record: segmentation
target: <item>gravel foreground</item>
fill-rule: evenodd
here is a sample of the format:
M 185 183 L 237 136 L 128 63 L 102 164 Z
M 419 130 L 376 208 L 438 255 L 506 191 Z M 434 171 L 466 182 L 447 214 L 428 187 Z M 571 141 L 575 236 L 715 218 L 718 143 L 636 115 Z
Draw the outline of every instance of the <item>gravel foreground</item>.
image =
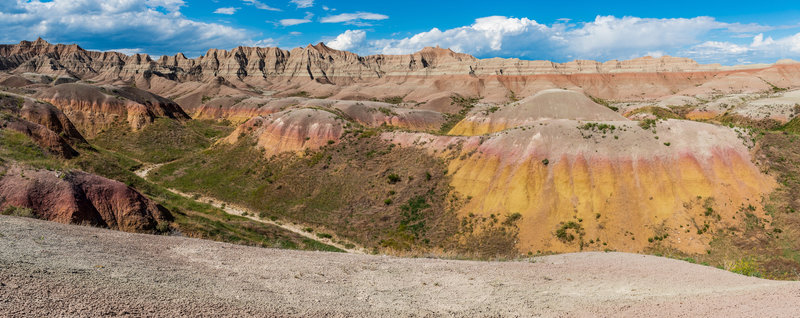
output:
M 569 316 L 648 316 L 791 317 L 800 315 L 800 283 L 771 281 L 742 276 L 713 268 L 665 258 L 621 253 L 582 253 L 540 257 L 524 262 L 484 262 L 403 258 L 335 253 L 293 251 L 247 247 L 188 238 L 134 234 L 88 227 L 66 225 L 31 219 L 0 216 L 0 317 L 186 316 L 333 317 L 384 317 Z

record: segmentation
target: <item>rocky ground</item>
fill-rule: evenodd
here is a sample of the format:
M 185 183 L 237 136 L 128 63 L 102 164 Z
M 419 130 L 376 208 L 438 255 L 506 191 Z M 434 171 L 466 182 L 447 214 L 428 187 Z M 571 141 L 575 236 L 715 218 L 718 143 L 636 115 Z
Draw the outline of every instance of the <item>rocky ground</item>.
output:
M 421 258 L 415 259 L 336 253 L 305 252 L 247 247 L 186 238 L 136 234 L 12 217 L 0 217 L 0 316 L 305 316 L 349 317 L 380 316 L 697 316 L 755 317 L 796 316 L 800 313 L 800 283 L 762 280 L 672 259 L 621 253 L 587 253 L 556 255 L 511 262 L 478 262 Z

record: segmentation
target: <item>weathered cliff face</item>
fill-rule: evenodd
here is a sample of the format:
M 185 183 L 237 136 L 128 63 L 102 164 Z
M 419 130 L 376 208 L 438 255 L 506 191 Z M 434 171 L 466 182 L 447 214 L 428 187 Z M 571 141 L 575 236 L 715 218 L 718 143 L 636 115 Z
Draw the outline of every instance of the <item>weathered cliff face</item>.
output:
M 166 117 L 181 120 L 190 119 L 176 103 L 167 99 L 151 93 L 130 87 L 96 86 L 84 84 L 71 83 L 58 85 L 40 92 L 34 95 L 38 98 L 53 104 L 63 111 L 73 123 L 77 125 L 83 134 L 90 137 L 117 124 L 124 124 L 134 131 L 139 130 L 159 117 Z
M 643 72 L 685 72 L 727 69 L 718 65 L 700 65 L 690 59 L 669 57 L 657 58 L 646 57 L 627 61 L 614 60 L 602 63 L 594 61 L 578 60 L 566 63 L 495 58 L 489 59 L 478 59 L 467 54 L 456 53 L 448 49 L 426 48 L 416 53 L 405 55 L 374 55 L 362 57 L 350 52 L 333 50 L 322 43 L 285 51 L 277 48 L 240 47 L 230 50 L 211 49 L 203 56 L 193 59 L 186 58 L 182 53 L 172 56 L 163 56 L 156 62 L 146 55 L 127 56 L 119 53 L 87 51 L 76 45 L 52 45 L 39 38 L 36 42 L 23 41 L 17 45 L 0 45 L 0 56 L 4 56 L 2 70 L 18 69 L 31 72 L 48 73 L 63 71 L 73 75 L 90 76 L 110 72 L 121 78 L 137 75 L 137 71 L 166 74 L 173 74 L 178 78 L 194 80 L 222 77 L 284 77 L 307 78 L 329 83 L 346 83 L 360 79 L 399 76 L 466 75 L 518 75 Z
M 244 138 L 253 138 L 256 142 L 256 147 L 262 149 L 267 157 L 285 152 L 293 152 L 298 153 L 307 149 L 314 150 L 327 144 L 337 142 L 344 133 L 345 121 L 334 114 L 323 110 L 304 108 L 306 109 L 292 109 L 261 117 L 255 117 L 242 124 L 227 137 L 222 142 L 235 143 Z
M 767 82 L 782 87 L 800 87 L 800 64 L 787 62 L 777 64 L 731 67 L 699 64 L 689 59 L 670 57 L 652 58 L 646 57 L 625 61 L 598 62 L 581 60 L 564 63 L 510 59 L 482 59 L 440 48 L 427 48 L 414 54 L 361 56 L 348 52 L 334 50 L 321 44 L 287 50 L 271 48 L 238 47 L 232 50 L 209 50 L 205 55 L 192 59 L 180 54 L 162 57 L 156 61 L 145 55 L 126 56 L 118 53 L 86 51 L 76 45 L 53 45 L 41 40 L 0 46 L 0 71 L 74 76 L 81 79 L 110 83 L 121 80 L 164 96 L 180 96 L 176 100 L 190 112 L 202 105 L 202 91 L 211 97 L 270 90 L 279 92 L 304 91 L 313 96 L 330 96 L 335 99 L 363 99 L 402 96 L 407 101 L 421 102 L 429 109 L 434 109 L 453 92 L 466 96 L 481 96 L 488 102 L 504 102 L 511 91 L 524 98 L 545 89 L 564 88 L 583 91 L 592 96 L 615 100 L 648 100 L 676 94 L 691 95 L 710 95 L 721 92 L 765 91 L 771 88 Z M 202 85 L 221 80 L 229 83 L 227 92 L 211 92 Z
M 453 189 L 469 199 L 459 214 L 465 216 L 471 213 L 484 216 L 517 213 L 522 214 L 518 247 L 523 251 L 567 251 L 612 249 L 640 252 L 649 246 L 648 238 L 667 236 L 663 242 L 679 250 L 692 253 L 703 253 L 712 237 L 706 232 L 742 225 L 745 219 L 742 209 L 751 205 L 757 206 L 760 198 L 774 187 L 774 182 L 751 163 L 748 151 L 732 130 L 708 124 L 672 120 L 660 122 L 654 128 L 646 130 L 629 121 L 602 122 L 615 128 L 600 128 L 572 120 L 545 120 L 486 136 L 462 137 L 435 136 L 415 133 L 385 133 L 382 138 L 404 146 L 425 148 L 445 157 L 452 157 L 449 166 Z
M 68 119 L 66 115 L 52 105 L 26 97 L 6 92 L 0 92 L 0 127 L 20 132 L 32 138 L 38 145 L 63 158 L 71 158 L 78 154 L 72 146 L 87 142 Z
M 171 218 L 169 212 L 158 206 L 152 201 L 131 188 L 120 182 L 79 171 L 65 173 L 53 171 L 28 169 L 18 166 L 4 167 L 4 174 L 0 181 L 0 209 L 11 206 L 31 209 L 36 217 L 67 224 L 87 224 L 134 232 L 152 232 L 160 222 L 168 222 Z
M 240 126 L 221 142 L 232 143 L 251 138 L 267 157 L 285 152 L 297 153 L 350 139 L 341 137 L 359 128 L 400 127 L 404 132 L 383 132 L 383 139 L 403 146 L 424 148 L 447 161 L 453 195 L 468 198 L 459 212 L 461 216 L 521 213 L 518 248 L 524 252 L 595 250 L 643 251 L 650 246 L 649 238 L 689 253 L 704 253 L 714 232 L 733 226 L 741 227 L 746 218 L 741 209 L 765 218 L 757 202 L 774 187 L 773 181 L 755 168 L 739 131 L 725 127 L 687 121 L 633 122 L 620 113 L 635 119 L 654 118 L 653 113 L 636 113 L 637 108 L 658 108 L 678 118 L 709 118 L 727 114 L 788 120 L 800 112 L 793 104 L 800 95 L 782 89 L 800 87 L 800 63 L 730 67 L 700 65 L 688 59 L 666 57 L 604 62 L 582 61 L 563 63 L 509 59 L 480 59 L 443 49 L 428 48 L 414 54 L 361 56 L 318 45 L 290 50 L 240 47 L 229 51 L 213 50 L 193 60 L 179 54 L 154 61 L 147 57 L 85 51 L 75 46 L 56 46 L 40 41 L 0 47 L 0 69 L 12 73 L 3 80 L 24 89 L 42 90 L 37 96 L 58 106 L 88 135 L 122 121 L 136 131 L 157 116 L 184 118 L 178 106 L 133 88 L 113 88 L 132 85 L 174 100 L 196 119 L 226 119 Z M 35 79 L 31 72 L 96 81 L 106 86 L 78 84 L 56 85 Z M 423 133 L 444 129 L 466 112 L 466 117 L 444 137 Z M 480 100 L 466 107 L 453 100 L 455 94 Z M 610 99 L 621 111 L 600 104 Z

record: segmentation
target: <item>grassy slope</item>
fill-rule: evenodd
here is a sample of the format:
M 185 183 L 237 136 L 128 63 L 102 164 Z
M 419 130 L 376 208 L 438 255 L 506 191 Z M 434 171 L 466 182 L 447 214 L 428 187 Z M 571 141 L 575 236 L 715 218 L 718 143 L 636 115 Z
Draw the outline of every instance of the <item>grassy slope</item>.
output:
M 66 160 L 54 157 L 48 154 L 26 136 L 9 130 L 0 130 L 0 165 L 16 162 L 43 169 L 62 170 L 79 169 L 123 182 L 135 188 L 171 211 L 175 219 L 172 227 L 183 235 L 241 244 L 294 249 L 334 251 L 341 251 L 336 248 L 303 237 L 276 227 L 229 214 L 212 206 L 181 197 L 166 190 L 162 187 L 141 179 L 132 172 L 139 166 L 137 162 L 118 154 L 100 149 L 85 147 L 80 148 L 81 155 L 74 159 Z
M 230 133 L 233 128 L 211 121 L 203 121 L 193 120 L 183 123 L 167 118 L 158 118 L 150 125 L 137 132 L 131 132 L 127 126 L 119 125 L 100 134 L 90 142 L 105 149 L 112 149 L 117 152 L 144 162 L 157 163 L 172 161 L 192 152 L 207 148 L 216 140 Z
M 340 144 L 326 146 L 317 151 L 310 151 L 301 156 L 287 154 L 267 159 L 249 140 L 232 145 L 219 144 L 207 150 L 168 164 L 152 172 L 149 177 L 156 182 L 188 192 L 198 193 L 243 205 L 260 212 L 262 218 L 277 217 L 325 227 L 339 235 L 376 250 L 415 255 L 434 253 L 451 256 L 477 258 L 512 257 L 517 253 L 514 244 L 517 232 L 515 224 L 505 222 L 499 215 L 496 219 L 456 218 L 455 211 L 463 199 L 451 191 L 445 163 L 441 159 L 428 155 L 424 150 L 397 147 L 380 139 L 373 132 L 347 136 Z
M 152 179 L 167 186 L 216 197 L 221 200 L 241 204 L 261 212 L 261 217 L 280 217 L 326 227 L 340 235 L 371 247 L 386 247 L 404 250 L 421 246 L 429 247 L 441 245 L 455 230 L 455 220 L 446 200 L 449 189 L 442 162 L 417 150 L 396 148 L 376 138 L 354 138 L 348 142 L 329 146 L 301 157 L 291 154 L 268 159 L 249 142 L 242 142 L 235 145 L 219 145 L 196 155 L 168 164 L 151 173 Z M 402 212 L 402 207 L 414 198 L 418 204 L 406 216 Z M 390 181 L 389 175 L 397 176 L 396 181 Z

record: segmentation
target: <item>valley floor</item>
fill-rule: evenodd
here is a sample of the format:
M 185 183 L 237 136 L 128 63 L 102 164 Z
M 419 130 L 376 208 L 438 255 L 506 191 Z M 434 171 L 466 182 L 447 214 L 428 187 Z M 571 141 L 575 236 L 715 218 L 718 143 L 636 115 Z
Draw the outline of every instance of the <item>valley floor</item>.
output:
M 0 316 L 271 316 L 386 317 L 407 316 L 683 316 L 765 317 L 800 315 L 800 283 L 763 280 L 677 260 L 624 253 L 582 253 L 537 257 L 527 261 L 501 262 L 481 262 L 418 258 L 410 259 L 380 256 L 256 248 L 188 238 L 134 234 L 82 226 L 66 225 L 31 219 L 0 216 Z

